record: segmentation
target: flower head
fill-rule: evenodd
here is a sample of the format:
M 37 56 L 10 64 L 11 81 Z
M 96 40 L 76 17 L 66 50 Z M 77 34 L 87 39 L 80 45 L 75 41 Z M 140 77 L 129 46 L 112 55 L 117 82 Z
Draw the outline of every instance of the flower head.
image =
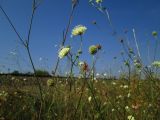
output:
M 96 0 L 96 2 L 97 4 L 102 3 L 102 0 Z
M 93 45 L 89 47 L 89 52 L 91 55 L 95 55 L 96 54 L 98 50 L 97 46 Z
M 85 72 L 89 71 L 89 68 L 87 63 L 82 61 L 80 62 L 78 63 L 80 64 L 78 64 L 80 68 L 83 72 Z
M 74 36 L 81 35 L 85 33 L 87 29 L 86 27 L 82 25 L 79 25 L 75 27 L 72 31 L 72 36 Z
M 130 114 L 127 118 L 129 119 L 127 120 L 135 120 L 135 118 L 131 115 Z
M 155 31 L 153 31 L 152 34 L 152 36 L 157 37 L 158 33 Z
M 92 99 L 91 95 L 89 98 L 88 96 L 88 100 L 90 103 Z
M 125 106 L 125 110 L 128 111 L 131 109 L 127 106 Z
M 65 47 L 61 49 L 58 56 L 60 57 L 58 58 L 62 58 L 61 59 L 65 57 L 70 51 L 70 47 Z
M 54 80 L 52 79 L 48 79 L 47 82 L 47 86 L 49 86 L 49 87 L 54 85 Z
M 137 69 L 141 69 L 142 67 L 142 65 L 139 60 L 135 59 L 134 61 L 134 65 Z
M 160 61 L 155 61 L 151 64 L 155 67 L 160 68 Z

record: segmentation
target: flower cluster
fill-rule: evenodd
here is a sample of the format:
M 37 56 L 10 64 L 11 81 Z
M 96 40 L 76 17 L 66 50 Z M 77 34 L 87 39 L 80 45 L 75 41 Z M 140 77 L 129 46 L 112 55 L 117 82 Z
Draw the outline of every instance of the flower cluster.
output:
M 67 55 L 70 51 L 70 47 L 66 47 L 62 48 L 59 52 L 59 56 L 58 54 L 59 58 L 63 59 L 61 58 L 64 58 L 66 55 L 67 57 Z
M 135 120 L 135 118 L 131 115 L 130 114 L 127 118 L 129 119 L 127 120 Z
M 160 61 L 154 61 L 152 64 L 152 66 L 159 68 L 160 68 Z
M 79 25 L 75 27 L 72 31 L 72 36 L 75 36 L 82 35 L 86 32 L 87 28 L 86 27 L 82 25 Z
M 47 86 L 50 86 L 48 87 L 53 86 L 54 86 L 54 80 L 52 79 L 48 79 L 47 82 Z

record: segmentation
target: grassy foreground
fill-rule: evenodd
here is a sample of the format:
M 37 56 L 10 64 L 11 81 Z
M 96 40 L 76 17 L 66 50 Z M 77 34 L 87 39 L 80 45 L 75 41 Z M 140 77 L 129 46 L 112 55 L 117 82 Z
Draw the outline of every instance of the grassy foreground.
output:
M 83 82 L 85 80 L 77 79 L 73 87 L 72 91 L 69 90 L 69 87 L 65 80 L 56 78 L 53 78 L 55 82 L 52 86 L 48 87 L 46 84 L 47 78 L 43 78 L 43 98 L 44 100 L 42 106 L 40 100 L 38 90 L 36 86 L 32 85 L 32 82 L 34 82 L 34 78 L 30 77 L 31 78 L 15 77 L 10 76 L 6 77 L 1 77 L 0 96 L 0 120 L 34 120 L 39 119 L 46 120 L 73 120 L 71 119 L 80 120 L 95 120 L 99 119 L 112 120 L 129 120 L 128 116 L 133 116 L 134 118 L 130 117 L 131 120 L 158 120 L 160 117 L 160 82 L 156 80 L 155 81 L 147 80 L 143 80 L 139 81 L 133 78 L 130 82 L 123 80 L 95 80 L 91 85 L 91 81 Z M 88 85 L 93 88 L 91 91 L 88 87 Z M 38 112 L 41 111 L 41 113 Z

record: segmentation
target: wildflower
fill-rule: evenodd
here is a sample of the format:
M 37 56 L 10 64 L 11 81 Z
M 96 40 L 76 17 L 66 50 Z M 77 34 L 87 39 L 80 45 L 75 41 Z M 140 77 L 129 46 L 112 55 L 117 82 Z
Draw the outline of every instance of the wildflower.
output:
M 98 72 L 96 75 L 97 77 L 101 75 L 99 74 Z
M 102 3 L 102 0 L 96 0 L 96 2 L 97 4 Z
M 128 85 L 124 85 L 123 87 L 124 89 L 128 88 Z
M 152 34 L 152 36 L 157 37 L 158 33 L 155 31 L 153 31 Z
M 152 64 L 154 67 L 159 68 L 160 68 L 160 61 L 154 61 Z
M 148 107 L 152 107 L 152 104 L 149 104 Z
M 107 76 L 107 73 L 102 74 L 105 76 Z
M 93 45 L 89 47 L 89 52 L 91 55 L 95 55 L 96 54 L 98 50 L 96 46 L 94 45 Z
M 92 97 L 90 97 L 92 96 L 88 97 L 88 101 L 91 102 Z
M 116 85 L 116 83 L 114 82 L 112 82 L 112 85 Z
M 75 27 L 72 31 L 72 36 L 74 36 L 81 35 L 85 33 L 87 29 L 85 26 L 79 25 Z
M 112 112 L 116 111 L 114 110 L 116 109 L 112 109 Z
M 49 86 L 49 87 L 54 85 L 54 80 L 52 79 L 48 79 L 47 82 L 47 86 Z
M 120 85 L 120 88 L 123 88 L 123 85 Z
M 129 111 L 130 108 L 127 106 L 125 106 L 125 110 L 128 111 Z
M 104 106 L 108 104 L 105 102 L 104 102 L 103 106 L 104 104 Z
M 127 120 L 135 120 L 135 118 L 131 115 L 130 114 L 127 118 L 129 119 Z
M 129 92 L 127 96 L 129 98 L 131 95 Z
M 82 61 L 80 63 L 79 61 L 79 66 L 82 71 L 85 72 L 89 71 L 89 68 L 87 63 Z
M 59 53 L 59 58 L 61 58 L 61 59 L 67 55 L 70 51 L 70 47 L 64 47 L 66 48 L 62 48 Z
M 94 79 L 97 84 L 97 78 L 95 77 Z
M 84 64 L 83 60 L 82 62 L 81 60 L 78 64 L 80 67 Z
M 122 98 L 122 95 L 119 95 L 118 98 Z

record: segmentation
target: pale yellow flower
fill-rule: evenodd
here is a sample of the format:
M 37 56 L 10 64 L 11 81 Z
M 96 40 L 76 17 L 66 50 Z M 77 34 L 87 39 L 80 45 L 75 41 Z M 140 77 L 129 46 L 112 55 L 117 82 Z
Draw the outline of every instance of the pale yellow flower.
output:
M 127 118 L 129 119 L 127 120 L 135 120 L 135 118 L 131 115 L 130 114 Z
M 125 108 L 126 111 L 129 111 L 130 109 L 127 105 Z
M 47 86 L 54 86 L 54 80 L 52 79 L 48 79 L 47 82 Z
M 60 51 L 58 56 L 60 57 L 58 58 L 62 58 L 61 59 L 65 57 L 70 51 L 70 48 L 68 47 L 64 47 L 66 48 L 62 48 Z
M 96 0 L 96 2 L 97 4 L 102 3 L 102 0 Z
M 88 97 L 88 101 L 91 102 L 92 97 L 90 97 L 92 96 Z
M 160 68 L 160 61 L 155 61 L 151 64 L 155 67 Z
M 85 33 L 87 29 L 86 27 L 82 25 L 79 25 L 75 27 L 72 31 L 72 36 L 74 36 L 81 35 Z

